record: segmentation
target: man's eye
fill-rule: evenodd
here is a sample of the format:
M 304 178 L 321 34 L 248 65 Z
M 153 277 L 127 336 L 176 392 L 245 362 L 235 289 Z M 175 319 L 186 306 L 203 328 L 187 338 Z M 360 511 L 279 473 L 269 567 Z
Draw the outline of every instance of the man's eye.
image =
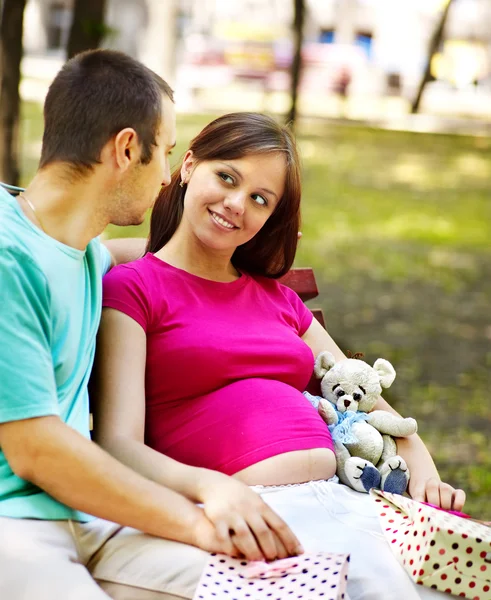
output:
M 262 206 L 266 206 L 267 204 L 267 200 L 263 197 L 257 194 L 253 194 L 251 197 L 258 205 Z
M 233 184 L 234 183 L 234 179 L 229 175 L 226 173 L 220 172 L 222 173 L 218 173 L 218 175 L 221 179 L 227 183 Z

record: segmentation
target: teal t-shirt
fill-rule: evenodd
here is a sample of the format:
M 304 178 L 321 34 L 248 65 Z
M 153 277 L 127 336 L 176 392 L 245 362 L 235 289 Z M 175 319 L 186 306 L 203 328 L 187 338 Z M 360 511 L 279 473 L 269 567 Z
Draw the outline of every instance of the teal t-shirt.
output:
M 0 187 L 0 423 L 56 414 L 68 425 L 90 439 L 88 395 L 87 385 L 94 357 L 96 336 L 101 314 L 102 276 L 110 267 L 110 255 L 98 239 L 92 240 L 84 252 L 67 246 L 46 235 L 25 217 L 16 199 Z M 88 521 L 91 517 L 62 504 L 37 487 L 14 475 L 0 447 L 0 516 L 6 517 Z

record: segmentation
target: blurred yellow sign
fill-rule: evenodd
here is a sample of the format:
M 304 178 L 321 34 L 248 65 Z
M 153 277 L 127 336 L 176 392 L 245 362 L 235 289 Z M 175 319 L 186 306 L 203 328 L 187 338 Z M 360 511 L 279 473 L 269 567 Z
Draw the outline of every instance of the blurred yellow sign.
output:
M 241 40 L 245 40 L 261 42 L 271 42 L 275 40 L 283 38 L 288 35 L 288 31 L 282 26 L 270 26 L 254 23 L 231 21 L 229 22 L 224 21 L 216 23 L 214 27 L 214 35 L 218 38 L 232 41 Z
M 444 42 L 443 52 L 435 54 L 432 61 L 431 68 L 431 73 L 435 78 L 449 81 L 458 87 L 463 87 L 488 75 L 490 68 L 488 54 L 485 45 L 479 42 L 472 42 L 464 40 L 450 40 Z
M 264 46 L 255 47 L 252 45 L 248 44 L 243 46 L 232 47 L 225 49 L 224 54 L 225 62 L 233 67 L 253 69 L 269 71 L 275 67 L 275 58 L 272 48 Z

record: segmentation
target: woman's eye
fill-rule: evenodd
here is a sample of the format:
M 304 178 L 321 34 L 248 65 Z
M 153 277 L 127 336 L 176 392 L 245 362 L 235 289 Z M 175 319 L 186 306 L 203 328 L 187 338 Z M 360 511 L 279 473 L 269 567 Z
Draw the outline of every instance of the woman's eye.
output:
M 263 197 L 257 194 L 254 194 L 251 196 L 253 199 L 258 205 L 265 206 L 267 205 L 267 200 Z
M 221 179 L 227 183 L 233 184 L 234 183 L 234 179 L 229 175 L 226 173 L 221 172 L 221 173 L 218 174 Z

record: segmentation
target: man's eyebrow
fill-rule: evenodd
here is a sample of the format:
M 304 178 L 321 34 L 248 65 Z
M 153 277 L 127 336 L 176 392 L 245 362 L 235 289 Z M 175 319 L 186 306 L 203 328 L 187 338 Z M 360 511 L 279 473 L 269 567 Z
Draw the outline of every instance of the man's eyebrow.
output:
M 227 163 L 220 163 L 236 173 L 235 174 L 241 179 L 243 179 L 243 177 L 239 170 L 237 169 L 233 166 Z M 258 190 L 272 195 L 277 199 L 279 198 L 278 197 L 276 193 L 271 190 L 267 188 L 258 188 Z

